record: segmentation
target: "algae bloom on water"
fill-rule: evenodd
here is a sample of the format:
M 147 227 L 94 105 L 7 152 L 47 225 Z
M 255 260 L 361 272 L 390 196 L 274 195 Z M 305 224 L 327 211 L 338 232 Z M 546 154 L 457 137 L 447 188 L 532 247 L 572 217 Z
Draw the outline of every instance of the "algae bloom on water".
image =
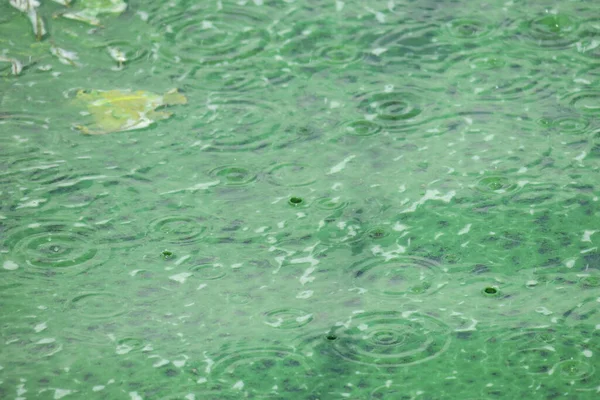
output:
M 161 107 L 187 103 L 187 98 L 175 88 L 162 95 L 146 91 L 114 90 L 78 90 L 74 100 L 76 105 L 86 107 L 88 113 L 93 119 L 92 123 L 84 125 L 75 125 L 75 128 L 86 134 L 104 134 L 116 132 L 134 130 L 146 128 L 156 121 L 170 118 L 172 113 L 157 109 Z

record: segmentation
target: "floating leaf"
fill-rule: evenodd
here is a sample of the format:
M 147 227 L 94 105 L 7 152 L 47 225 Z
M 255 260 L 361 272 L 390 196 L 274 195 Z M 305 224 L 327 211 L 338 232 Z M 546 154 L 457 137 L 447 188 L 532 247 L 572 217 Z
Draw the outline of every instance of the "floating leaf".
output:
M 61 63 L 68 65 L 76 66 L 80 66 L 80 63 L 77 62 L 78 58 L 77 53 L 60 48 L 53 46 L 50 49 L 51 53 L 58 58 Z
M 18 75 L 22 72 L 23 67 L 22 63 L 18 60 L 17 59 L 0 56 L 0 62 L 8 62 L 12 64 L 11 69 L 11 73 L 14 75 Z
M 160 107 L 187 103 L 187 98 L 175 88 L 163 95 L 142 91 L 116 90 L 100 90 L 78 91 L 76 95 L 76 103 L 85 105 L 87 110 L 94 120 L 93 124 L 85 126 L 76 124 L 77 129 L 86 134 L 103 134 L 122 131 L 126 131 L 146 128 L 156 121 L 169 118 L 173 114 L 163 111 L 156 111 Z
M 10 0 L 10 4 L 15 8 L 24 13 L 26 13 L 32 25 L 33 31 L 36 36 L 37 40 L 41 40 L 45 36 L 47 32 L 44 23 L 42 19 L 37 13 L 36 9 L 41 4 L 35 0 Z
M 122 0 L 79 0 L 76 4 L 77 9 L 61 14 L 66 18 L 67 18 L 83 22 L 96 26 L 100 25 L 100 21 L 98 17 L 103 14 L 120 14 L 127 9 L 127 4 Z

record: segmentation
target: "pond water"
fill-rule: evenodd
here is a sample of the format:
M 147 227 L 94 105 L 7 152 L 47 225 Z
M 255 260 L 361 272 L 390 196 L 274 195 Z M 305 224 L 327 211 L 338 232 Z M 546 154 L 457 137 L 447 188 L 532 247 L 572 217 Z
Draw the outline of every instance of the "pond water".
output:
M 598 399 L 600 388 L 600 8 L 596 1 L 343 0 L 172 0 L 95 0 L 55 1 L 1 0 L 0 19 L 0 399 L 322 399 Z

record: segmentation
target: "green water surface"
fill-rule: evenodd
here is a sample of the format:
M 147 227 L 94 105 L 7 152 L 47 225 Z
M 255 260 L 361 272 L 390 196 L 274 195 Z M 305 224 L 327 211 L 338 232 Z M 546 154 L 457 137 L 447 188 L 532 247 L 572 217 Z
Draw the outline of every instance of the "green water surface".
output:
M 332 399 L 389 400 L 600 399 L 600 3 L 596 1 L 417 0 L 129 0 L 124 11 L 98 14 L 99 25 L 66 18 L 64 14 L 101 1 L 43 1 L 29 13 L 4 0 L 0 1 L 0 399 L 230 400 L 235 399 L 327 400 Z M 128 102 L 79 101 L 83 94 L 140 92 L 159 96 L 176 88 L 187 104 L 155 104 L 164 119 L 140 112 L 140 129 L 94 130 L 104 117 L 139 123 Z M 93 113 L 104 103 L 99 123 Z

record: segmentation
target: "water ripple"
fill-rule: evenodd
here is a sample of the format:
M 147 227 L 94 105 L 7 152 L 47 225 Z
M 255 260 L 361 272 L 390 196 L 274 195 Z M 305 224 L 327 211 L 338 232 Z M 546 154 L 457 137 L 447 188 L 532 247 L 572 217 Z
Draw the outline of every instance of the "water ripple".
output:
M 440 42 L 436 37 L 440 25 L 429 21 L 418 24 L 403 22 L 392 28 L 388 28 L 382 33 L 377 30 L 364 34 L 361 41 L 370 41 L 368 46 L 369 54 L 365 61 L 369 64 L 394 68 L 411 66 L 412 76 L 419 75 L 432 76 L 431 72 L 437 69 L 438 65 L 455 52 L 451 44 Z
M 285 347 L 269 347 L 259 348 L 245 348 L 231 349 L 216 359 L 211 371 L 211 375 L 231 388 L 239 390 L 247 397 L 256 398 L 286 398 L 297 397 L 301 394 L 307 396 L 313 389 L 308 381 L 316 372 L 311 368 L 306 357 Z
M 240 186 L 247 185 L 255 181 L 257 175 L 250 170 L 243 167 L 231 165 L 224 166 L 218 167 L 212 170 L 210 174 L 219 180 L 223 184 L 229 186 Z
M 374 122 L 363 119 L 358 120 L 350 121 L 343 124 L 340 127 L 341 132 L 345 135 L 355 136 L 360 137 L 366 137 L 376 135 L 380 133 L 382 129 L 382 127 Z
M 190 244 L 200 241 L 210 233 L 212 229 L 207 217 L 196 215 L 192 216 L 180 215 L 168 216 L 160 217 L 151 222 L 149 228 L 149 235 L 158 240 L 162 240 L 174 244 Z
M 483 17 L 459 17 L 452 20 L 445 25 L 447 33 L 454 38 L 461 39 L 469 39 L 467 40 L 479 39 L 490 35 L 495 30 L 493 25 Z
M 313 318 L 312 314 L 300 309 L 290 308 L 280 308 L 268 311 L 264 313 L 265 319 L 264 323 L 274 328 L 281 329 L 296 329 L 304 326 L 311 322 Z
M 446 351 L 450 343 L 449 328 L 442 322 L 427 315 L 409 311 L 403 312 L 390 311 L 388 312 L 368 312 L 356 315 L 349 324 L 335 327 L 326 335 L 335 351 L 343 358 L 352 362 L 380 367 L 394 367 L 414 365 L 425 362 L 434 358 Z
M 300 163 L 288 162 L 286 163 L 279 163 L 270 167 L 266 173 L 267 180 L 275 185 L 280 186 L 294 187 L 305 186 L 312 184 L 317 180 L 317 174 L 315 168 L 305 163 Z
M 167 12 L 162 16 L 150 22 L 162 28 L 166 43 L 161 44 L 159 48 L 159 54 L 170 63 L 175 64 L 182 62 L 198 63 L 211 65 L 229 63 L 249 58 L 261 52 L 270 41 L 270 35 L 265 28 L 270 20 L 267 9 L 253 8 L 248 6 L 229 4 L 221 4 L 217 7 L 198 4 L 191 1 L 185 1 L 176 7 L 177 12 L 171 15 Z
M 579 39 L 578 35 L 579 21 L 575 18 L 567 14 L 551 14 L 547 14 L 525 21 L 519 21 L 516 35 L 529 46 L 538 49 L 556 50 L 569 48 Z
M 590 326 L 579 326 L 576 331 L 559 326 L 555 328 L 540 328 L 510 333 L 494 339 L 499 342 L 498 357 L 503 360 L 508 371 L 517 376 L 528 376 L 545 383 L 560 386 L 565 390 L 595 390 L 593 383 L 597 374 L 593 362 L 594 352 L 598 351 L 600 342 L 594 328 Z
M 214 151 L 245 151 L 262 149 L 274 143 L 277 139 L 281 124 L 271 118 L 279 113 L 271 103 L 251 98 L 215 98 L 210 100 L 204 115 L 202 126 L 198 129 L 197 138 L 206 143 L 207 149 Z
M 60 221 L 47 221 L 38 223 L 33 223 L 23 228 L 18 228 L 7 232 L 1 246 L 9 250 L 8 257 L 20 267 L 32 266 L 36 271 L 47 275 L 62 274 L 78 274 L 100 265 L 108 259 L 108 253 L 105 249 L 94 244 L 96 231 L 87 225 L 79 223 L 74 224 Z
M 439 290 L 446 283 L 442 277 L 442 270 L 438 264 L 425 258 L 411 257 L 406 256 L 393 259 L 389 261 L 385 261 L 380 258 L 370 258 L 353 264 L 348 271 L 354 276 L 355 285 L 385 296 L 429 295 Z
M 122 299 L 114 294 L 106 292 L 90 292 L 77 295 L 69 301 L 64 311 L 68 313 L 73 312 L 84 318 L 99 319 L 112 319 L 126 312 L 126 306 Z
M 530 59 L 528 55 L 517 53 L 507 53 L 503 51 L 492 56 L 487 53 L 467 55 L 464 59 L 457 62 L 453 60 L 448 65 L 448 73 L 457 77 L 457 88 L 467 94 L 472 93 L 477 100 L 494 101 L 499 101 L 515 100 L 531 102 L 536 102 L 547 98 L 553 94 L 552 87 L 547 78 L 547 71 L 551 66 L 540 61 Z
M 365 113 L 365 120 L 375 122 L 391 132 L 415 132 L 418 126 L 426 122 L 426 117 L 431 111 L 431 105 L 426 102 L 417 90 L 412 91 L 408 90 L 399 91 L 386 89 L 382 91 L 377 91 L 365 93 L 357 96 L 358 104 L 358 108 Z
M 285 29 L 281 35 L 282 44 L 278 50 L 278 54 L 292 65 L 308 66 L 320 69 L 330 67 L 344 67 L 357 62 L 363 57 L 363 50 L 354 41 L 348 42 L 340 42 L 340 37 L 356 35 L 357 25 L 334 23 L 329 20 L 309 20 L 309 22 L 300 22 L 296 19 L 291 28 Z M 283 26 L 290 21 L 284 20 L 278 23 Z
M 502 176 L 487 176 L 479 179 L 475 185 L 475 189 L 482 193 L 499 194 L 512 193 L 519 189 L 519 184 L 513 179 L 512 181 L 510 178 Z
M 595 90 L 592 89 L 588 90 L 584 90 L 575 92 L 568 95 L 564 97 L 564 101 L 577 112 L 585 115 L 594 116 L 598 115 L 598 112 L 600 112 L 600 90 Z
M 220 67 L 194 67 L 189 71 L 183 73 L 182 77 L 185 83 L 184 89 L 188 87 L 199 90 L 222 93 L 227 92 L 240 94 L 245 93 L 252 93 L 256 90 L 278 87 L 286 87 L 296 76 L 286 64 L 280 61 L 268 61 L 262 60 L 250 63 L 239 62 L 226 68 Z

